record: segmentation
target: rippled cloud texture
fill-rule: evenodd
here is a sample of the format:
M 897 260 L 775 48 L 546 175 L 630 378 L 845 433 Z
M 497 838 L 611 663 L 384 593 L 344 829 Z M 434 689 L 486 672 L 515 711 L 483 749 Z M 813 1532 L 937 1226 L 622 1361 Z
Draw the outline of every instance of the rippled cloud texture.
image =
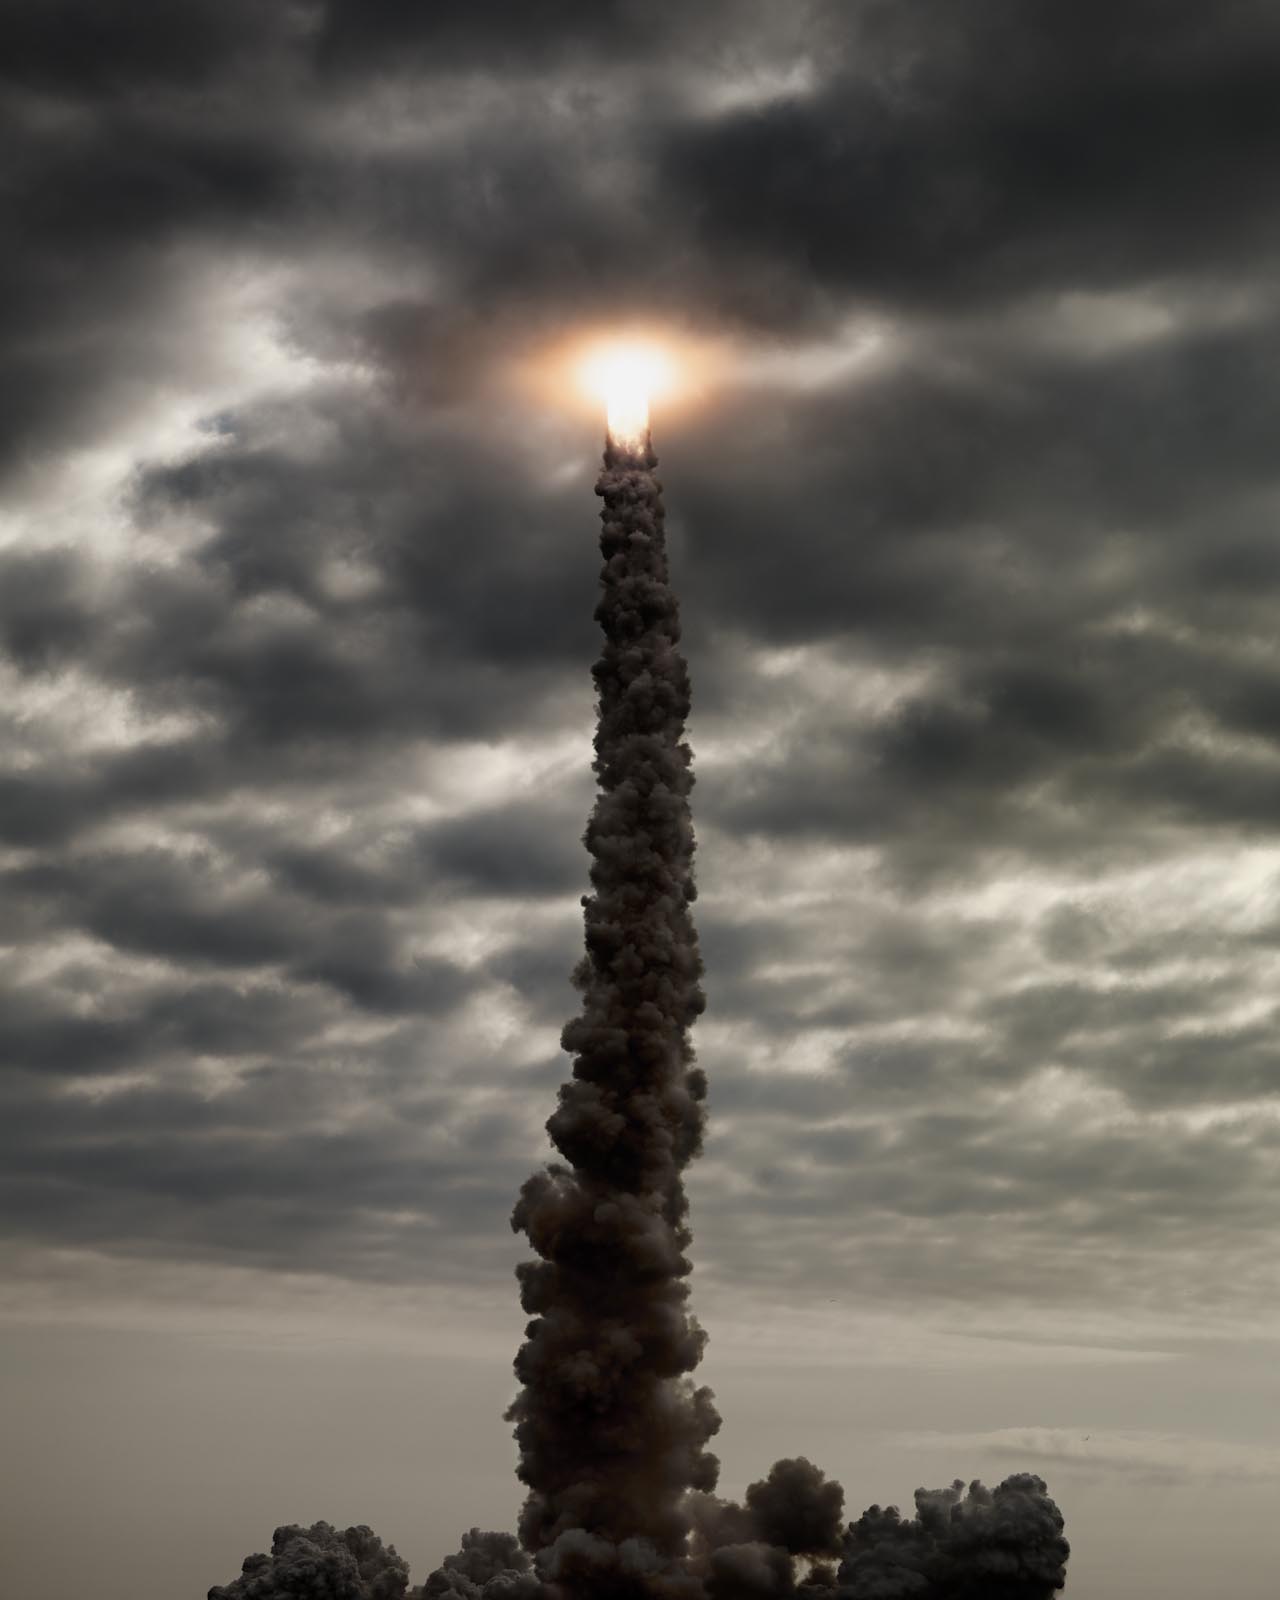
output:
M 578 329 L 624 315 L 721 341 L 727 376 L 700 404 L 656 423 L 695 694 L 700 917 L 709 1007 L 696 1039 L 711 1085 L 708 1149 L 692 1183 L 698 1294 L 716 1306 L 852 1308 L 1041 1330 L 1106 1315 L 1111 1339 L 1274 1325 L 1280 737 L 1275 477 L 1280 20 L 1267 4 L 876 4 L 204 4 L 24 0 L 10 6 L 0 102 L 11 243 L 0 262 L 0 681 L 0 1092 L 7 1261 L 24 1305 L 116 1306 L 142 1285 L 320 1274 L 353 1298 L 406 1290 L 513 1297 L 508 1210 L 543 1141 L 581 934 L 595 596 L 593 425 L 530 400 L 511 372 Z M 976 1437 L 1058 1440 L 1061 1418 L 1030 1409 L 952 1419 L 962 1457 Z M 1129 1417 L 1099 1455 L 1118 1476 L 1134 1437 L 1183 1438 L 1187 1418 Z M 1162 1468 L 1180 1480 L 1236 1446 L 1213 1438 Z M 1252 1482 L 1275 1440 L 1238 1443 Z M 399 1541 L 377 1506 L 351 1509 Z

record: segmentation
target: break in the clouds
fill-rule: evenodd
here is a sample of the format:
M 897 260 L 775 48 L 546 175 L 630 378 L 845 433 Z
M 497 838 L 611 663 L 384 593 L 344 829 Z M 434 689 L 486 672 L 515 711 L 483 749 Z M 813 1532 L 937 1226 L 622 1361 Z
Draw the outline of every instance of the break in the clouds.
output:
M 1274 1289 L 1280 755 L 1273 592 L 1280 311 L 1274 290 L 1280 24 L 1271 6 L 979 4 L 470 7 L 332 4 L 101 7 L 65 1 L 12 6 L 0 97 L 10 244 L 0 268 L 0 463 L 6 476 L 0 599 L 4 1217 L 30 1272 L 60 1254 L 340 1272 L 354 1281 L 457 1283 L 507 1271 L 506 1210 L 538 1148 L 580 933 L 594 595 L 591 432 L 507 383 L 513 366 L 611 314 L 713 336 L 731 352 L 720 386 L 659 435 L 694 684 L 711 1136 L 691 1191 L 706 1282 L 802 1298 L 842 1288 L 885 1304 L 1137 1305 L 1171 1316 L 1263 1305 Z

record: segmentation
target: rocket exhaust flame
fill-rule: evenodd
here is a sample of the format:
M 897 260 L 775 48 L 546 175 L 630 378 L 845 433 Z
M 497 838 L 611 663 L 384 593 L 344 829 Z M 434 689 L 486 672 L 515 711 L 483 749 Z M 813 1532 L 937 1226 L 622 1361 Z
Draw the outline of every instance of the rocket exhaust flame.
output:
M 607 425 L 608 437 L 617 444 L 636 453 L 641 451 L 649 434 L 650 419 L 648 395 L 644 391 L 627 389 L 610 396 L 607 409 Z
M 592 891 L 584 900 L 586 952 L 574 975 L 583 1006 L 561 1035 L 574 1066 L 546 1127 L 563 1158 L 527 1180 L 511 1217 L 539 1257 L 517 1268 L 522 1304 L 531 1319 L 514 1366 L 522 1388 L 506 1414 L 515 1423 L 519 1475 L 528 1490 L 517 1539 L 473 1529 L 410 1600 L 1050 1600 L 1065 1583 L 1063 1519 L 1039 1477 L 1018 1473 L 990 1492 L 977 1482 L 917 1493 L 913 1519 L 876 1505 L 844 1527 L 842 1489 L 803 1457 L 779 1462 L 736 1503 L 713 1496 L 719 1464 L 706 1446 L 721 1424 L 709 1390 L 692 1382 L 706 1339 L 689 1309 L 690 1225 L 682 1172 L 702 1147 L 705 1082 L 694 1061 L 689 1032 L 704 1003 L 692 904 L 691 754 L 683 733 L 691 696 L 665 547 L 662 494 L 647 424 L 655 373 L 615 359 L 602 364 L 610 430 L 596 492 L 602 499 L 601 654 L 593 669 L 599 710 L 594 762 L 599 794 L 585 833 Z M 233 1584 L 208 1591 L 213 1600 L 405 1600 L 408 1567 L 365 1526 L 342 1531 L 320 1524 L 278 1528 L 272 1555 L 250 1556 Z
M 580 377 L 585 387 L 606 405 L 608 438 L 622 450 L 638 456 L 645 453 L 649 436 L 651 398 L 666 391 L 672 385 L 671 361 L 658 346 L 642 343 L 610 344 L 593 350 L 582 363 Z

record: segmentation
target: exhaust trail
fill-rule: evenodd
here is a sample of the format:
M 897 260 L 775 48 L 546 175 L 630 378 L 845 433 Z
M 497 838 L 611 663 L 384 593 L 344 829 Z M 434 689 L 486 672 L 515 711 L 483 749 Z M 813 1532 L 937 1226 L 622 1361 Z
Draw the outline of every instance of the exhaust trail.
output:
M 546 1127 L 565 1159 L 526 1182 L 512 1218 L 541 1259 L 518 1268 L 522 1304 L 533 1318 L 514 1367 L 523 1387 L 508 1415 L 516 1425 L 520 1477 L 529 1487 L 519 1532 L 543 1576 L 566 1595 L 661 1592 L 679 1577 L 691 1525 L 686 1494 L 715 1488 L 719 1464 L 705 1446 L 721 1425 L 709 1390 L 689 1378 L 704 1352 L 705 1335 L 688 1309 L 690 1228 L 682 1172 L 701 1149 L 706 1084 L 695 1063 L 688 1030 L 704 1007 L 702 965 L 692 918 L 694 836 L 690 813 L 691 752 L 683 736 L 691 699 L 677 601 L 669 580 L 662 496 L 648 430 L 638 437 L 610 436 L 595 492 L 603 499 L 601 596 L 595 612 L 605 643 L 593 670 L 599 703 L 594 765 L 600 791 L 585 834 L 593 893 L 584 899 L 586 952 L 573 977 L 583 996 L 581 1013 L 562 1030 L 574 1070 Z
M 736 1503 L 714 1496 L 719 1464 L 707 1446 L 721 1425 L 710 1390 L 692 1380 L 707 1341 L 689 1307 L 690 1221 L 682 1174 L 701 1149 L 707 1084 L 694 1059 L 689 1030 L 704 1007 L 694 904 L 691 752 L 684 736 L 691 691 L 666 553 L 662 492 L 644 410 L 629 409 L 609 437 L 596 491 L 601 498 L 601 653 L 593 668 L 598 704 L 594 765 L 599 793 L 585 833 L 592 893 L 584 897 L 585 954 L 573 974 L 583 1005 L 561 1034 L 574 1065 L 546 1127 L 561 1157 L 525 1182 L 511 1218 L 538 1258 L 517 1267 L 521 1302 L 530 1319 L 514 1366 L 521 1388 L 510 1408 L 526 1496 L 517 1536 L 474 1528 L 420 1587 L 408 1590 L 408 1565 L 364 1525 L 340 1533 L 327 1523 L 278 1528 L 271 1555 L 249 1556 L 234 1583 L 208 1591 L 211 1600 L 1050 1600 L 1064 1586 L 1068 1548 L 1061 1514 L 1039 1476 L 1017 1473 L 989 1491 L 978 1482 L 916 1492 L 914 1518 L 876 1505 L 846 1526 L 843 1489 L 803 1456 L 780 1461 Z

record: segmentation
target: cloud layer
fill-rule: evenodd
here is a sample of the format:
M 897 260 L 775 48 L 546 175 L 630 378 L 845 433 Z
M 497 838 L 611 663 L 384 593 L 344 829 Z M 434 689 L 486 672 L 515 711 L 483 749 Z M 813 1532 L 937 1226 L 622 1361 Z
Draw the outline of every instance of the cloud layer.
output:
M 1280 24 L 1265 5 L 1112 7 L 1105 26 L 1045 4 L 674 7 L 434 8 L 334 3 L 277 8 L 192 4 L 164 19 L 70 3 L 19 6 L 0 96 L 17 241 L 2 267 L 0 454 L 10 511 L 0 552 L 3 1195 L 16 1245 L 453 1283 L 507 1270 L 506 1209 L 541 1142 L 581 927 L 594 593 L 592 439 L 571 416 L 531 410 L 506 377 L 536 351 L 607 315 L 658 318 L 726 340 L 740 374 L 659 435 L 692 666 L 711 1135 L 693 1190 L 699 1269 L 721 1280 L 812 1293 L 1219 1307 L 1267 1297 L 1279 1130 L 1274 1103 L 1279 665 L 1274 644 L 1275 172 Z M 854 334 L 869 352 L 850 366 L 807 372 L 797 354 Z

